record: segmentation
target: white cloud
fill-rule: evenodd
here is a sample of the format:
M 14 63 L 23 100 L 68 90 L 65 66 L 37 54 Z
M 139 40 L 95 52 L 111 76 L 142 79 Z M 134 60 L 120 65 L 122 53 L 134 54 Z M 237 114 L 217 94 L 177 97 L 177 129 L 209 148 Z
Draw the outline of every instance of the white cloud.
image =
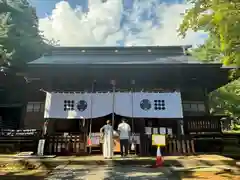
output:
M 64 1 L 57 3 L 55 8 L 50 16 L 39 20 L 39 27 L 47 39 L 53 39 L 58 40 L 61 46 L 117 46 L 119 41 L 124 41 L 125 46 L 130 46 L 134 45 L 138 46 L 151 45 L 158 45 L 162 46 L 167 45 L 192 45 L 202 43 L 201 32 L 196 33 L 189 31 L 187 36 L 184 40 L 178 37 L 177 29 L 182 19 L 182 13 L 190 6 L 185 4 L 175 4 L 169 5 L 163 4 L 155 6 L 156 16 L 159 21 L 159 26 L 152 26 L 152 20 L 142 21 L 141 18 L 141 14 L 146 10 L 152 9 L 152 3 L 156 2 L 156 0 L 141 0 L 141 2 L 135 2 L 134 7 L 131 13 L 128 13 L 127 19 L 123 26 L 121 26 L 121 20 L 123 12 L 122 1 L 120 0 L 109 0 L 105 3 L 101 3 L 101 0 L 89 0 L 89 12 L 86 14 L 82 12 L 80 8 L 72 9 L 68 3 L 69 2 Z M 132 30 L 133 28 L 137 29 L 138 33 Z

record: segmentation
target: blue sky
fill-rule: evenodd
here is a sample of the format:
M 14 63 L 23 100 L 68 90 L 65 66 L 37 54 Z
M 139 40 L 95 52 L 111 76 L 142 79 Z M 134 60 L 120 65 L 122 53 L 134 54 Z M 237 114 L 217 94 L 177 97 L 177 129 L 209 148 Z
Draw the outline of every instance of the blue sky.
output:
M 137 46 L 156 45 L 160 46 L 177 45 L 189 45 L 202 43 L 205 33 L 195 33 L 190 31 L 184 40 L 179 37 L 177 30 L 180 24 L 182 17 L 182 15 L 189 6 L 182 0 L 108 0 L 104 3 L 99 2 L 102 0 L 68 0 L 64 1 L 58 0 L 29 0 L 32 5 L 36 8 L 39 19 L 39 27 L 43 34 L 48 39 L 53 39 L 58 41 L 61 46 Z
M 62 0 L 30 0 L 31 4 L 36 7 L 38 16 L 40 17 L 44 17 L 46 13 L 51 13 L 52 9 L 54 9 L 56 3 L 60 2 Z M 88 0 L 67 0 L 73 9 L 74 8 L 77 6 L 82 6 L 84 10 L 87 10 L 88 6 Z M 158 2 L 159 4 L 164 2 L 167 3 L 179 3 L 184 1 L 182 0 L 158 0 Z M 134 0 L 127 0 L 122 0 L 126 8 L 127 8 L 131 9 L 132 5 L 132 4 Z M 135 1 L 139 1 L 137 0 L 135 0 Z

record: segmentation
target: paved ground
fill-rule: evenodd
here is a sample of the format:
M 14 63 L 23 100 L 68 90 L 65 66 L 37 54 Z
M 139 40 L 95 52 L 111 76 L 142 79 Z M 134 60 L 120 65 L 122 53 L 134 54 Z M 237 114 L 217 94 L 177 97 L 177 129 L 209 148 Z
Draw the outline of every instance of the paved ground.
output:
M 233 169 L 229 170 L 226 166 L 203 167 L 199 167 L 186 169 L 166 167 L 158 168 L 153 168 L 137 166 L 99 166 L 93 165 L 89 166 L 77 165 L 68 165 L 64 166 L 59 166 L 49 174 L 49 176 L 44 180 L 172 180 L 203 179 L 201 178 L 208 179 L 215 179 L 217 180 L 224 179 L 228 180 L 229 179 L 235 180 L 240 179 L 240 175 L 237 169 Z
M 208 156 L 203 156 L 176 157 L 166 157 L 165 160 L 170 162 L 174 161 L 180 162 L 176 164 L 181 164 L 181 166 L 176 167 L 172 166 L 159 168 L 152 168 L 145 166 L 141 164 L 129 165 L 125 164 L 123 165 L 119 165 L 119 161 L 117 164 L 105 163 L 107 161 L 102 161 L 102 157 L 97 156 L 95 157 L 71 157 L 69 164 L 58 166 L 53 170 L 45 180 L 66 180 L 64 179 L 73 180 L 112 180 L 164 180 L 195 179 L 199 179 L 194 175 L 195 171 L 200 173 L 213 172 L 212 176 L 216 174 L 213 173 L 217 173 L 230 169 L 234 171 L 238 171 L 237 169 L 232 167 L 229 163 L 232 159 L 220 156 L 210 155 L 212 156 Z M 86 166 L 87 165 L 81 165 L 77 163 L 83 160 L 90 161 L 94 158 L 97 163 Z M 145 158 L 140 158 L 144 161 Z M 179 172 L 184 171 L 184 174 Z M 216 175 L 217 178 L 221 177 Z
M 108 180 L 112 179 L 121 180 L 128 179 L 143 180 L 176 180 L 180 179 L 184 180 L 191 179 L 199 179 L 196 174 L 196 171 L 206 179 L 208 177 L 215 176 L 219 180 L 220 180 L 220 173 L 224 179 L 240 180 L 240 176 L 229 171 L 227 170 L 235 171 L 240 171 L 240 170 L 234 169 L 232 164 L 237 163 L 232 159 L 215 155 L 184 156 L 180 156 L 164 157 L 165 161 L 168 165 L 168 167 L 158 168 L 151 168 L 146 166 L 147 163 L 154 163 L 154 158 L 147 158 L 131 157 L 128 162 L 123 161 L 118 157 L 114 157 L 114 161 L 104 161 L 102 156 L 74 157 L 76 156 L 67 157 L 45 158 L 11 158 L 0 155 L 0 164 L 10 164 L 16 162 L 18 167 L 14 168 L 8 169 L 0 166 L 0 180 L 9 180 L 16 179 L 23 180 L 27 179 L 36 180 L 85 180 Z M 37 166 L 41 165 L 42 168 L 35 170 L 18 169 L 22 162 L 17 162 L 24 160 Z M 225 178 L 226 175 L 230 177 Z M 226 168 L 227 172 L 225 172 Z M 151 161 L 144 161 L 149 160 Z
M 172 180 L 176 180 L 178 179 L 175 175 L 175 178 L 167 168 L 155 169 L 143 167 L 138 167 L 126 166 L 122 167 L 118 166 L 119 167 L 97 166 L 92 166 L 72 165 L 68 165 L 64 167 L 59 166 L 44 180 L 99 180 L 168 180 L 168 179 Z

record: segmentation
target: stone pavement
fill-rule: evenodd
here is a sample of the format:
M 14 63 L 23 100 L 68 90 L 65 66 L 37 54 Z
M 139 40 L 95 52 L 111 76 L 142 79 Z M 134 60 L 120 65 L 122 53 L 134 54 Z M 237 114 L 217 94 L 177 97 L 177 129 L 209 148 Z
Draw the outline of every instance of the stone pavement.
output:
M 86 165 L 88 166 L 80 165 L 73 165 L 69 164 L 64 166 L 59 166 L 54 169 L 45 180 L 181 180 L 177 172 L 186 172 L 190 173 L 199 172 L 214 172 L 216 173 L 224 171 L 231 167 L 223 166 L 204 167 L 186 168 L 187 169 L 182 168 L 166 167 L 156 168 L 152 168 L 140 166 L 111 166 L 101 165 L 103 166 L 95 165 Z M 239 172 L 239 170 L 230 168 L 235 172 Z M 236 173 L 236 175 L 238 174 L 240 173 Z
M 68 165 L 64 166 L 59 166 L 49 174 L 49 176 L 44 180 L 178 180 L 178 178 L 173 176 L 171 172 L 166 168 L 155 168 L 157 169 L 143 167 L 125 166 L 119 167 L 121 166 L 101 166 L 93 165 L 89 166 L 79 165 Z
M 40 164 L 47 165 L 46 168 L 42 170 L 45 178 L 45 180 L 76 180 L 80 179 L 84 180 L 107 180 L 114 179 L 125 180 L 123 179 L 150 180 L 164 180 L 165 179 L 176 180 L 180 178 L 176 175 L 182 172 L 186 172 L 190 173 L 198 171 L 207 171 L 218 172 L 224 169 L 226 170 L 231 169 L 231 171 L 236 171 L 240 172 L 239 169 L 236 169 L 236 160 L 233 159 L 215 155 L 182 156 L 178 156 L 164 157 L 165 162 L 168 167 L 156 168 L 152 168 L 146 167 L 150 164 L 154 164 L 155 158 L 147 157 L 148 158 L 131 157 L 124 160 L 115 155 L 113 161 L 109 160 L 105 160 L 100 156 L 90 156 L 82 157 L 70 156 L 66 157 L 44 158 L 11 158 L 3 155 L 2 157 L 0 154 L 0 162 L 4 164 L 24 159 L 31 163 L 38 166 Z M 16 172 L 8 171 L 12 175 Z M 48 177 L 46 177 L 46 173 L 48 173 Z M 16 173 L 14 177 L 17 177 Z
M 173 165 L 169 167 L 153 168 L 147 167 L 141 164 L 128 164 L 121 165 L 120 160 L 118 163 L 114 163 L 102 161 L 102 157 L 95 156 L 85 157 L 68 157 L 69 163 L 64 165 L 57 166 L 49 175 L 45 180 L 125 180 L 129 179 L 134 180 L 176 180 L 180 179 L 176 172 L 186 171 L 190 172 L 203 171 L 211 171 L 216 172 L 221 171 L 224 169 L 232 169 L 235 171 L 239 171 L 227 164 L 233 160 L 225 157 L 210 155 L 212 156 L 203 156 L 199 156 L 177 157 L 166 157 L 164 161 L 177 161 L 181 164 L 181 168 Z M 95 163 L 89 163 L 86 162 L 94 159 Z M 65 157 L 60 158 L 59 156 L 58 160 L 63 159 Z M 145 159 L 143 158 L 135 158 L 137 159 Z M 134 158 L 130 158 L 132 161 Z M 97 161 L 102 163 L 96 163 Z

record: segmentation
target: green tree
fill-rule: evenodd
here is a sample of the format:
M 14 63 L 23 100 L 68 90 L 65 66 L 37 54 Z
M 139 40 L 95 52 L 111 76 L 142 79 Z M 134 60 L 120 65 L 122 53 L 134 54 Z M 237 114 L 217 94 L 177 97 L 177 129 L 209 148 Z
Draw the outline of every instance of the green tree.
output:
M 41 56 L 43 52 L 47 50 L 50 46 L 46 44 L 38 29 L 38 19 L 36 15 L 36 12 L 34 8 L 30 6 L 27 0 L 0 0 L 0 55 L 1 57 L 0 64 L 3 64 L 10 60 L 12 64 L 16 66 L 21 66 L 28 62 L 36 59 Z
M 221 51 L 219 46 L 217 42 L 218 42 L 215 36 L 209 35 L 208 39 L 206 39 L 205 43 L 192 51 L 191 54 L 198 59 L 202 60 L 200 61 L 208 62 L 219 61 L 220 58 L 221 60 Z
M 201 61 L 209 62 L 216 61 L 221 61 L 225 65 L 235 65 L 237 68 L 240 67 L 240 4 L 239 0 L 188 0 L 193 6 L 185 13 L 183 21 L 179 28 L 179 32 L 182 37 L 184 37 L 189 29 L 196 31 L 202 30 L 208 33 L 208 37 L 204 44 L 193 50 L 191 54 Z M 240 79 L 238 76 L 239 71 L 235 70 L 233 74 L 236 80 L 220 88 L 213 92 L 209 95 L 211 112 L 218 114 L 224 114 L 236 118 L 240 118 Z
M 11 58 L 11 54 L 10 56 L 1 44 L 0 46 L 0 65 L 7 64 L 8 60 Z
M 196 31 L 202 30 L 209 33 L 209 38 L 205 44 L 197 51 L 201 52 L 206 53 L 207 60 L 212 60 L 212 58 L 220 58 L 221 62 L 225 65 L 236 65 L 240 67 L 240 0 L 188 0 L 192 5 L 192 7 L 186 11 L 183 21 L 179 29 L 180 34 L 184 37 L 189 29 Z M 220 53 L 218 55 L 215 54 L 214 53 L 215 51 Z
M 240 117 L 240 79 L 238 79 L 214 91 L 210 94 L 210 105 L 212 113 L 219 114 L 223 114 L 227 115 L 231 117 Z

